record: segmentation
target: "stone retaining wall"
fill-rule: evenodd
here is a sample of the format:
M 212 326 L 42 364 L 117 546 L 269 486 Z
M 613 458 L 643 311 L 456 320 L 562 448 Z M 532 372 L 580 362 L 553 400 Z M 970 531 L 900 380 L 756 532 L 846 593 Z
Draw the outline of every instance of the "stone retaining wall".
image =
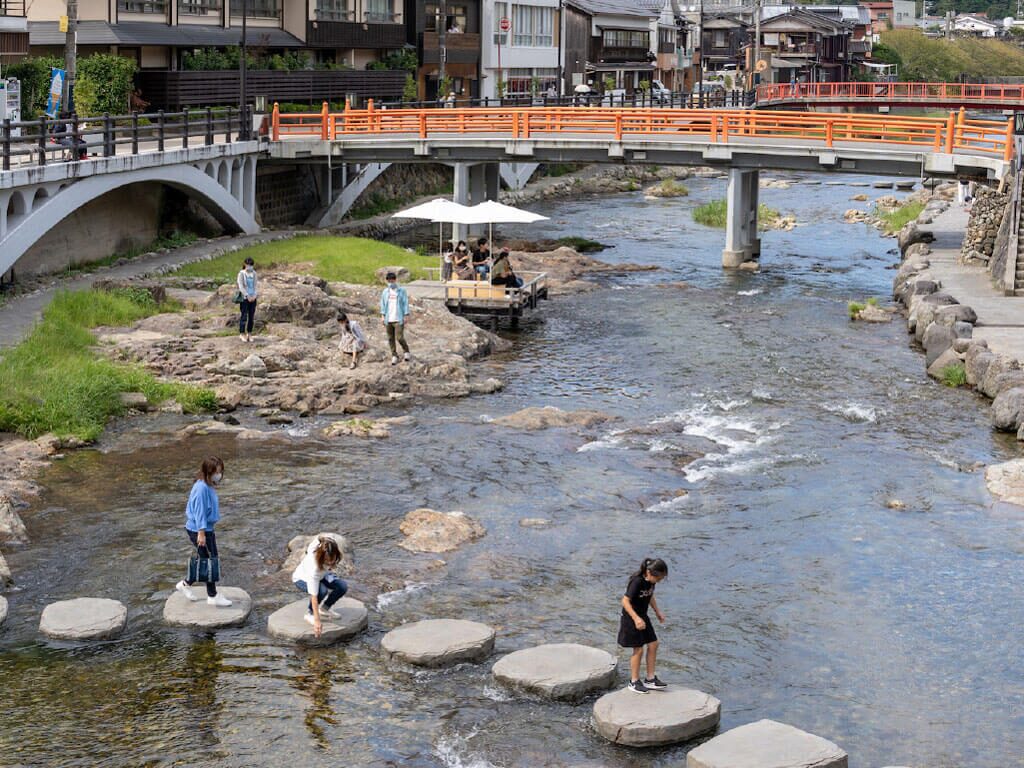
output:
M 992 258 L 1001 226 L 1004 220 L 1009 196 L 989 187 L 977 186 L 968 226 L 965 234 L 961 252 L 961 261 L 966 264 L 979 263 L 988 264 Z

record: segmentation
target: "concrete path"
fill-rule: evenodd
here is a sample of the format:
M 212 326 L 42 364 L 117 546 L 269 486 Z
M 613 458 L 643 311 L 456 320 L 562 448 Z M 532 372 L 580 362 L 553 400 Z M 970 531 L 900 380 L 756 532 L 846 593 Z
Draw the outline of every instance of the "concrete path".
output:
M 292 234 L 281 232 L 266 232 L 260 234 L 229 237 L 198 241 L 194 245 L 131 260 L 127 263 L 67 277 L 56 277 L 47 285 L 28 293 L 11 297 L 0 305 L 0 349 L 16 345 L 28 335 L 58 290 L 81 290 L 90 288 L 99 279 L 121 279 L 139 277 L 174 268 L 189 263 L 202 260 L 244 247 L 274 240 Z
M 993 286 L 992 280 L 986 268 L 979 266 L 966 266 L 957 263 L 968 220 L 967 212 L 955 204 L 937 217 L 931 225 L 923 225 L 922 229 L 932 231 L 937 239 L 930 245 L 932 253 L 927 256 L 931 266 L 924 274 L 940 283 L 942 291 L 951 295 L 962 304 L 972 307 L 978 316 L 972 337 L 986 340 L 991 351 L 1024 361 L 1024 297 L 1006 296 Z

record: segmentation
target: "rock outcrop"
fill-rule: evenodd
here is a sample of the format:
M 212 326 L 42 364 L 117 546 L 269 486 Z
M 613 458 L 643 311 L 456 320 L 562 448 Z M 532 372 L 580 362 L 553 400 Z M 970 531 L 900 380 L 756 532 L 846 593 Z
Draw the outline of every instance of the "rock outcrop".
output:
M 407 538 L 398 545 L 412 552 L 427 553 L 440 553 L 454 550 L 466 543 L 474 541 L 484 536 L 486 531 L 481 524 L 461 511 L 441 512 L 426 508 L 419 508 L 407 514 L 400 525 L 400 530 Z
M 493 424 L 513 428 L 531 431 L 550 428 L 583 427 L 589 427 L 615 419 L 612 415 L 590 410 L 566 411 L 550 406 L 543 407 L 528 407 L 514 413 L 491 420 Z
M 996 499 L 1024 507 L 1024 459 L 1015 459 L 1006 462 L 989 466 L 985 472 L 985 479 L 989 491 Z

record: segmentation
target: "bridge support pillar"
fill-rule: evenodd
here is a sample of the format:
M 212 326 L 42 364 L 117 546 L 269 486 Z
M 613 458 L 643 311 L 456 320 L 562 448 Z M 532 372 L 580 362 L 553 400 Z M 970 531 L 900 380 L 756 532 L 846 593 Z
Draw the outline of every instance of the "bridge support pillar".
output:
M 465 205 L 470 205 L 470 165 L 466 163 L 455 163 L 453 170 L 453 201 Z M 466 225 L 460 224 L 452 224 L 452 238 L 453 242 L 467 239 Z
M 760 242 L 757 218 L 759 182 L 759 174 L 758 170 L 730 169 L 727 198 L 726 241 L 722 256 L 722 264 L 724 268 L 736 268 L 745 262 L 760 257 Z

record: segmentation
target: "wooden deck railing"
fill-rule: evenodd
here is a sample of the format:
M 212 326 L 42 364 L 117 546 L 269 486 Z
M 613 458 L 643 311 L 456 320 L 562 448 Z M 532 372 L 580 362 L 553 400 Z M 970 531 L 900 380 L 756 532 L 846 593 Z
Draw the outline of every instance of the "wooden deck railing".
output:
M 862 114 L 842 114 L 774 111 L 586 108 L 491 108 L 430 110 L 414 109 L 376 110 L 371 102 L 366 109 L 330 113 L 326 104 L 318 114 L 280 114 L 275 105 L 272 117 L 272 138 L 276 140 L 296 136 L 317 136 L 325 141 L 364 136 L 414 136 L 420 138 L 459 135 L 500 135 L 516 139 L 557 135 L 605 136 L 620 141 L 627 137 L 701 138 L 713 143 L 755 139 L 791 140 L 797 145 L 820 143 L 827 147 L 844 142 L 897 145 L 948 154 L 959 151 L 974 154 L 995 155 L 1009 162 L 1014 152 L 1012 121 L 967 119 L 963 111 L 939 118 Z
M 808 101 L 827 101 L 902 102 L 974 104 L 1004 104 L 1008 106 L 1024 106 L 1024 85 L 905 82 L 833 82 L 829 83 L 791 83 L 762 85 L 757 88 L 756 95 L 757 103 Z

